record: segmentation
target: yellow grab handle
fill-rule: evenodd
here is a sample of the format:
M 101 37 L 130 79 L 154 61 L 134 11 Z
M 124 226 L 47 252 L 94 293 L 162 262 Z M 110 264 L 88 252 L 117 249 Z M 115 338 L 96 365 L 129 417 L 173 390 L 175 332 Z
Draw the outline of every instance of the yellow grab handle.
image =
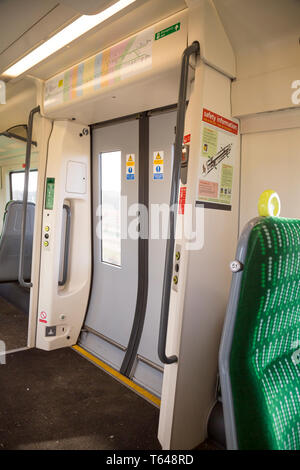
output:
M 280 199 L 278 195 L 275 191 L 271 190 L 265 190 L 261 195 L 259 199 L 258 206 L 258 211 L 260 216 L 267 217 L 265 216 L 279 217 L 281 209 L 281 204 Z

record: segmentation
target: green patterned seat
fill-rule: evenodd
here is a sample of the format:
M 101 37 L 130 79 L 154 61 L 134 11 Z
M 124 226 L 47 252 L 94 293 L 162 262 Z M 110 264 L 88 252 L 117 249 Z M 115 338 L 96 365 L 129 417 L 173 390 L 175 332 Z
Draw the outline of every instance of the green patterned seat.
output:
M 241 270 L 233 274 L 233 279 L 220 350 L 219 363 L 227 447 L 233 449 L 249 449 L 300 450 L 300 220 L 267 217 L 254 219 L 244 230 L 239 243 L 236 259 L 241 262 Z

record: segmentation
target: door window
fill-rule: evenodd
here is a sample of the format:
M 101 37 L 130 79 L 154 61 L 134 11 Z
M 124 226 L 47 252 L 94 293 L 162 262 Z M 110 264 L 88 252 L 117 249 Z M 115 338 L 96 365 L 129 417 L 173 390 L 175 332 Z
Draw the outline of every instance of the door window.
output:
M 101 261 L 121 267 L 121 151 L 100 153 L 100 173 L 101 195 Z
M 25 171 L 15 171 L 10 173 L 10 200 L 23 200 L 24 183 L 25 177 Z M 37 170 L 31 170 L 30 173 L 29 178 L 28 197 L 28 201 L 35 203 L 36 201 L 37 184 L 38 172 Z

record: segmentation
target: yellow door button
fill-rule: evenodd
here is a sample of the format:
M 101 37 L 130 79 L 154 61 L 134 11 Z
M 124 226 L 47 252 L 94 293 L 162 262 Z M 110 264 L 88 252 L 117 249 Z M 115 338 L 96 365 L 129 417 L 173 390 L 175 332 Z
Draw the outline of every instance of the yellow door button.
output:
M 49 232 L 50 228 L 49 226 L 46 226 L 45 229 L 46 232 Z
M 49 246 L 49 242 L 48 241 L 44 241 L 44 246 L 47 247 Z
M 178 283 L 178 276 L 174 276 L 173 279 L 174 284 L 177 285 Z

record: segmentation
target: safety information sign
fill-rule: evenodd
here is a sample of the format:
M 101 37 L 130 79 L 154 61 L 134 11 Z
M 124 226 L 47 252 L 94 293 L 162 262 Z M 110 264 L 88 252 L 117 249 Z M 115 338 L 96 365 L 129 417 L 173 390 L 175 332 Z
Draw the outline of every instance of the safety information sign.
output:
M 156 180 L 163 180 L 164 176 L 164 152 L 162 151 L 158 151 L 153 153 L 153 179 Z
M 231 208 L 234 166 L 238 131 L 238 123 L 228 119 L 204 108 L 202 116 L 202 135 L 201 144 L 200 165 L 197 200 L 200 201 L 205 201 L 226 206 Z
M 126 179 L 129 180 L 135 180 L 135 154 L 130 154 L 126 155 Z

